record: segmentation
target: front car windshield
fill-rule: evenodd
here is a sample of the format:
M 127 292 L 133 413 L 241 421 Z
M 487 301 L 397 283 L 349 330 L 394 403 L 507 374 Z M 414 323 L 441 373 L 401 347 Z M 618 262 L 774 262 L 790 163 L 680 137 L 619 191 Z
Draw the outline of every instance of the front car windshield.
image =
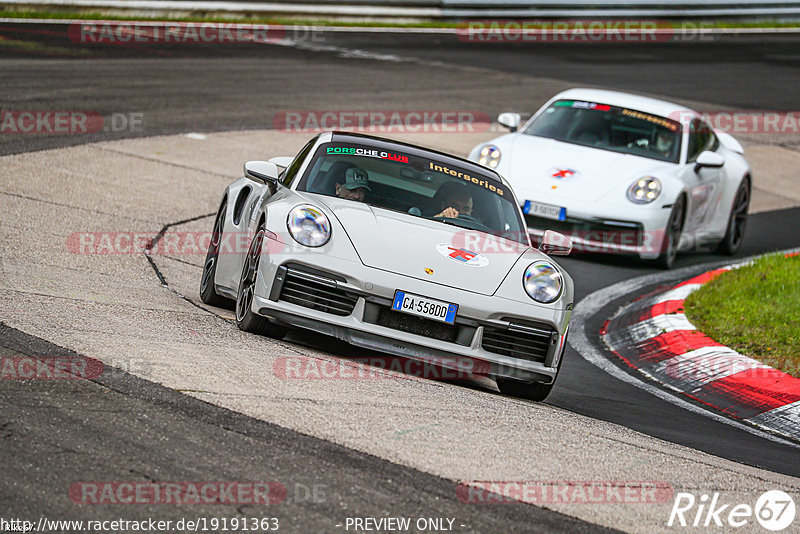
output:
M 563 142 L 640 156 L 678 164 L 680 154 L 681 130 L 679 123 L 663 117 L 626 108 L 585 101 L 569 100 L 559 100 L 554 102 L 537 117 L 522 133 L 553 139 Z
M 362 202 L 373 206 L 464 228 L 488 233 L 528 245 L 526 231 L 509 188 L 491 175 L 466 170 L 436 158 L 436 154 L 413 155 L 401 149 L 390 151 L 361 144 L 332 142 L 321 145 L 317 150 L 305 174 L 297 186 L 298 190 Z

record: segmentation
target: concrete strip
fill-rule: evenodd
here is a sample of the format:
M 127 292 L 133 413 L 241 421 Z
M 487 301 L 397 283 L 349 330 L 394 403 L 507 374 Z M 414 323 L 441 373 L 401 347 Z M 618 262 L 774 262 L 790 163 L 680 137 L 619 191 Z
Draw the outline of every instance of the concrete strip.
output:
M 753 195 L 751 212 L 781 209 L 797 206 L 800 201 L 800 178 L 797 171 L 800 167 L 800 151 L 792 146 L 758 145 L 752 144 L 746 147 L 745 155 L 753 170 Z
M 208 313 L 161 286 L 142 255 L 87 255 L 70 252 L 65 241 L 72 233 L 90 231 L 154 231 L 165 223 L 214 212 L 225 184 L 240 173 L 243 160 L 293 154 L 310 135 L 262 131 L 154 138 L 114 142 L 0 158 L 5 209 L 0 215 L 0 236 L 7 245 L 0 267 L 0 309 L 7 324 L 215 404 L 457 481 L 482 480 L 597 481 L 663 481 L 676 490 L 703 493 L 713 489 L 738 502 L 754 502 L 761 492 L 778 487 L 791 492 L 800 492 L 800 480 L 738 464 L 543 404 L 535 404 L 496 395 L 479 384 L 463 387 L 399 375 L 395 380 L 287 380 L 276 377 L 271 368 L 278 357 L 299 355 L 337 361 L 336 355 L 365 354 L 333 340 L 300 332 L 280 342 L 241 333 L 226 319 L 231 313 L 223 309 Z M 633 532 L 666 532 L 671 502 L 652 504 L 603 504 L 545 503 L 547 507 L 584 519 Z M 202 257 L 197 254 L 155 258 L 171 287 L 196 302 Z M 462 154 L 493 133 L 430 136 L 409 135 L 402 138 Z M 208 231 L 211 217 L 175 229 Z

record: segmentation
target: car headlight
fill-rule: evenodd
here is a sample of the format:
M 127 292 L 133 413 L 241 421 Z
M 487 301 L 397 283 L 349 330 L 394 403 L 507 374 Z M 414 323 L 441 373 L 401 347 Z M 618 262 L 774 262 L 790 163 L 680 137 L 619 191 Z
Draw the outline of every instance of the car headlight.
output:
M 554 302 L 560 297 L 563 287 L 563 277 L 556 267 L 547 261 L 538 261 L 531 264 L 526 270 L 523 277 L 523 285 L 528 295 L 536 301 L 545 304 Z
M 657 199 L 662 190 L 661 183 L 657 178 L 651 177 L 642 177 L 631 185 L 627 192 L 628 199 L 632 202 L 638 204 L 647 204 Z
M 499 163 L 501 155 L 499 148 L 493 145 L 485 145 L 480 149 L 478 162 L 483 165 L 493 169 L 497 167 Z
M 325 214 L 316 207 L 308 205 L 301 205 L 292 209 L 289 214 L 287 220 L 287 226 L 290 233 L 297 242 L 303 245 L 311 247 L 319 247 L 325 244 L 329 241 L 331 233 L 331 226 L 329 221 Z

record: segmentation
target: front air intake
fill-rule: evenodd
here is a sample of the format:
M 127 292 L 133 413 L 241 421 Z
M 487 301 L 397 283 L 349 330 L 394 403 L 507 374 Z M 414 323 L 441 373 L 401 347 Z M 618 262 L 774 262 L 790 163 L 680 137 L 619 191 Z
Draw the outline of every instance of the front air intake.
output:
M 524 360 L 544 363 L 547 357 L 554 338 L 554 330 L 550 327 L 543 325 L 534 327 L 511 324 L 508 328 L 485 326 L 482 341 L 482 348 L 488 352 L 512 357 Z
M 283 282 L 278 300 L 287 302 L 307 308 L 339 316 L 349 316 L 353 311 L 359 296 L 338 289 L 335 280 L 329 278 L 290 267 L 286 269 Z

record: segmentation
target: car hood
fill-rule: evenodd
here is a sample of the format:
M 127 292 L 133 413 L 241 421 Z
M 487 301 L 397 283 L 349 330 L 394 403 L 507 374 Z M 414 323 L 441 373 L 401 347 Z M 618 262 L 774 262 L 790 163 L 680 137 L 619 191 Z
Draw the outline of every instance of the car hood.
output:
M 634 181 L 643 176 L 655 175 L 675 165 L 647 158 L 576 145 L 545 138 L 522 134 L 510 136 L 506 141 L 510 146 L 501 151 L 508 154 L 508 162 L 501 161 L 502 172 L 511 183 L 520 201 L 547 198 L 577 199 L 590 202 L 599 201 L 611 193 L 616 194 L 627 189 Z
M 336 198 L 318 196 L 317 200 L 323 203 L 342 225 L 362 262 L 367 266 L 410 277 L 485 295 L 493 295 L 517 260 L 529 247 L 479 232 L 472 231 L 409 215 Z

